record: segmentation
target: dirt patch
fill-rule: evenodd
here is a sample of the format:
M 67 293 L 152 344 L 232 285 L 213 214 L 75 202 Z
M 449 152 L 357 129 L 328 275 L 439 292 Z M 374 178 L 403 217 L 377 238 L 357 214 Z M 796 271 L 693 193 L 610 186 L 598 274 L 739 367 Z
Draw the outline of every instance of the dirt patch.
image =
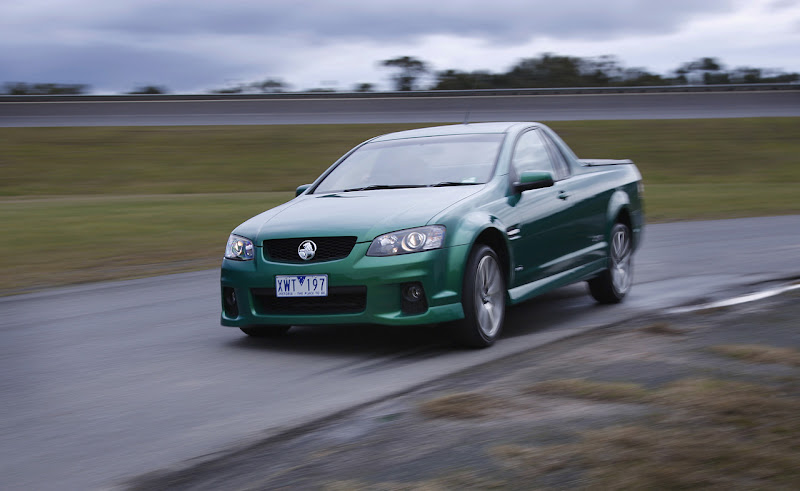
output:
M 560 485 L 587 484 L 593 487 L 619 489 L 672 489 L 705 488 L 731 489 L 742 488 L 790 488 L 798 479 L 798 458 L 787 452 L 787 448 L 760 441 L 743 441 L 733 432 L 719 428 L 696 429 L 665 425 L 661 426 L 627 426 L 611 427 L 585 432 L 579 443 L 542 447 L 526 447 L 515 445 L 497 446 L 490 452 L 515 478 L 505 483 L 527 482 L 534 486 L 543 485 L 548 475 L 571 468 L 574 474 L 582 476 Z
M 782 348 L 760 345 L 739 345 L 726 345 L 712 346 L 711 350 L 717 353 L 756 363 L 776 363 L 794 366 L 800 366 L 800 350 L 788 348 Z
M 406 395 L 362 409 L 303 434 L 265 442 L 181 471 L 145 476 L 127 484 L 136 489 L 171 488 L 393 490 L 574 488 L 579 487 L 654 489 L 701 488 L 726 489 L 795 489 L 800 479 L 800 369 L 793 361 L 800 343 L 796 319 L 800 317 L 800 295 L 790 294 L 767 301 L 699 314 L 693 313 L 602 329 L 469 370 Z
M 649 392 L 639 384 L 622 382 L 600 382 L 583 379 L 562 379 L 560 380 L 550 380 L 537 383 L 527 388 L 526 392 L 531 394 L 558 395 L 586 398 L 602 401 L 638 402 L 646 402 Z
M 420 405 L 421 412 L 428 417 L 466 419 L 483 417 L 488 415 L 494 410 L 502 410 L 512 404 L 511 401 L 487 394 L 471 392 L 464 392 L 460 393 L 449 394 L 425 401 Z
M 666 322 L 656 322 L 640 329 L 640 331 L 647 334 L 670 335 L 677 336 L 681 335 L 686 334 L 686 330 L 677 328 L 673 326 Z

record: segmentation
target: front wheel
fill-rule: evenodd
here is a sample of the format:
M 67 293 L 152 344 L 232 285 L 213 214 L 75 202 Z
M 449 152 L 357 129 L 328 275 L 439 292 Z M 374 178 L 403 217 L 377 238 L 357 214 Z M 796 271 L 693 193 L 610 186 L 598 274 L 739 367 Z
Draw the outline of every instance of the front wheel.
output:
M 262 338 L 267 337 L 279 337 L 285 335 L 289 330 L 291 326 L 252 326 L 248 327 L 244 327 L 240 328 L 242 332 L 252 337 L 258 337 Z
M 619 303 L 629 291 L 632 284 L 632 260 L 633 248 L 631 231 L 629 227 L 622 223 L 618 223 L 612 228 L 609 255 L 609 267 L 597 277 L 588 281 L 589 289 L 593 298 L 600 303 L 607 304 Z
M 480 245 L 473 250 L 467 262 L 462 292 L 462 302 L 465 318 L 458 323 L 458 333 L 463 343 L 468 346 L 478 348 L 488 347 L 493 344 L 501 332 L 504 320 L 506 293 L 505 279 L 496 253 L 488 246 Z

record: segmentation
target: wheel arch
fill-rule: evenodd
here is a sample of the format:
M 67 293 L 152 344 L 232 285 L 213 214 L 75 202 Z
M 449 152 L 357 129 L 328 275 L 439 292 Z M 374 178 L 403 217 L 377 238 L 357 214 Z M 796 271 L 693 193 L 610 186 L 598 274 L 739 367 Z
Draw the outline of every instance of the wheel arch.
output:
M 491 248 L 497 255 L 500 262 L 501 270 L 504 272 L 507 285 L 511 277 L 511 261 L 510 254 L 506 238 L 503 233 L 499 229 L 490 226 L 483 229 L 475 238 L 470 249 L 470 254 L 478 245 L 485 245 Z
M 475 210 L 467 210 L 462 214 L 452 214 L 445 218 L 435 219 L 428 223 L 441 223 L 447 226 L 448 234 L 452 234 L 449 238 L 450 245 L 468 245 L 464 254 L 459 260 L 466 262 L 477 246 L 481 244 L 490 247 L 497 254 L 503 272 L 508 282 L 512 277 L 512 266 L 513 262 L 506 232 L 506 226 L 502 218 L 488 210 L 479 209 Z
M 455 324 L 457 335 L 466 346 L 476 348 L 484 348 L 493 344 L 502 331 L 505 314 L 505 307 L 509 301 L 507 285 L 502 285 L 502 291 L 495 288 L 506 282 L 505 265 L 508 261 L 508 251 L 501 232 L 496 228 L 490 226 L 482 230 L 475 238 L 468 250 L 468 258 L 462 280 L 461 300 L 464 311 L 464 318 Z M 487 263 L 486 269 L 499 268 L 500 278 L 495 272 L 489 273 L 481 266 L 486 259 L 492 259 L 491 263 Z M 495 266 L 494 256 L 501 264 Z
M 631 212 L 631 201 L 629 195 L 625 192 L 621 190 L 616 190 L 612 195 L 609 201 L 606 216 L 606 235 L 610 234 L 611 230 L 616 223 L 624 223 L 633 233 L 634 227 Z M 633 248 L 637 246 L 635 234 L 632 233 Z
M 628 207 L 623 207 L 619 209 L 619 210 L 613 223 L 620 223 L 625 224 L 628 228 L 632 230 L 633 228 L 630 212 Z

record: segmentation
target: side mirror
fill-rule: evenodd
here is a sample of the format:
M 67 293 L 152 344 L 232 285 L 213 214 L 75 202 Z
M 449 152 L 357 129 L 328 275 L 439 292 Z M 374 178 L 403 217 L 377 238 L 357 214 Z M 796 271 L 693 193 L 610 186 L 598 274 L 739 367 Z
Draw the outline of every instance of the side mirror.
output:
M 554 186 L 554 181 L 551 172 L 533 171 L 525 171 L 521 173 L 518 181 L 513 183 L 513 189 L 515 193 L 520 193 L 529 190 Z
M 311 187 L 311 184 L 303 184 L 305 185 L 301 185 L 296 188 L 296 193 L 295 195 L 296 197 L 300 195 L 306 191 L 307 189 Z

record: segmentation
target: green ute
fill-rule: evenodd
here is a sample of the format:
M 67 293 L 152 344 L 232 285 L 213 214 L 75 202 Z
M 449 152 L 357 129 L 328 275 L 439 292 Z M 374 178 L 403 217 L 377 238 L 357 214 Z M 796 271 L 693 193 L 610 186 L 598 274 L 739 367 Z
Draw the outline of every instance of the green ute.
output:
M 461 342 L 474 348 L 492 345 L 502 331 L 506 306 L 574 282 L 587 281 L 593 298 L 603 303 L 621 302 L 632 285 L 632 257 L 642 234 L 641 174 L 630 160 L 580 160 L 552 130 L 539 123 L 482 123 L 428 128 L 383 135 L 360 144 L 337 161 L 312 184 L 300 186 L 294 199 L 248 220 L 234 230 L 227 244 L 221 272 L 222 325 L 237 327 L 250 336 L 283 335 L 294 325 L 362 323 L 388 325 L 455 323 Z

